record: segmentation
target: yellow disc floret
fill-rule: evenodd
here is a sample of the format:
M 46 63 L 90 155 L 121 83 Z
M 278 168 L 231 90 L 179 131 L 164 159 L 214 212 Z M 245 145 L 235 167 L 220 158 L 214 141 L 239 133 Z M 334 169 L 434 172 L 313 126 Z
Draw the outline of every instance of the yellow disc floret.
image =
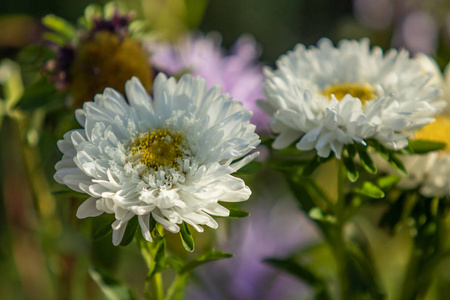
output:
M 183 158 L 185 154 L 184 149 L 186 145 L 184 137 L 178 133 L 174 133 L 169 129 L 159 128 L 141 135 L 132 141 L 130 149 L 133 156 L 139 159 L 141 163 L 145 165 L 149 168 L 157 170 L 160 167 L 168 167 L 173 168 L 178 166 L 178 159 Z
M 343 83 L 339 84 L 328 86 L 323 90 L 322 94 L 326 96 L 331 99 L 331 95 L 334 94 L 337 100 L 342 100 L 345 95 L 349 94 L 353 97 L 360 99 L 364 103 L 365 101 L 375 99 L 376 95 L 374 90 L 369 84 L 365 83 Z
M 439 115 L 435 117 L 436 120 L 432 123 L 431 123 L 424 127 L 420 130 L 418 130 L 414 136 L 415 139 L 436 141 L 439 142 L 444 142 L 447 144 L 444 150 L 449 152 L 450 148 L 450 116 Z

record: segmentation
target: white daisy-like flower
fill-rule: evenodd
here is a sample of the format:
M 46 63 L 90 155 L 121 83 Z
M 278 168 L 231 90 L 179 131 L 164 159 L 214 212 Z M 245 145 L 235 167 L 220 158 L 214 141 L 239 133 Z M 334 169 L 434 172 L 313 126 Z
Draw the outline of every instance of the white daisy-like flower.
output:
M 90 194 L 90 198 L 81 204 L 76 214 L 80 218 L 93 217 L 104 213 L 115 214 L 115 220 L 112 225 L 114 245 L 118 245 L 122 239 L 128 221 L 137 215 L 143 235 L 148 241 L 152 240 L 148 224 L 151 217 L 169 231 L 175 233 L 180 231 L 178 224 L 186 222 L 202 233 L 202 224 L 217 229 L 217 222 L 210 216 L 229 216 L 229 211 L 218 202 L 237 202 L 247 200 L 251 192 L 242 179 L 230 175 L 257 157 L 258 153 L 246 155 L 259 144 L 259 136 L 255 132 L 255 126 L 249 123 L 252 113 L 242 107 L 242 103 L 229 98 L 227 94 L 222 95 L 220 87 L 215 86 L 208 90 L 203 79 L 186 75 L 178 82 L 161 74 L 155 79 L 153 101 L 137 78 L 133 78 L 125 84 L 126 99 L 119 93 L 109 88 L 95 97 L 94 102 L 86 102 L 82 108 L 76 111 L 77 120 L 83 128 L 70 131 L 57 144 L 64 156 L 56 165 L 55 180 L 78 192 Z
M 405 155 L 401 155 L 400 157 L 406 168 L 408 175 L 402 178 L 398 185 L 399 188 L 407 190 L 418 188 L 421 194 L 428 197 L 436 197 L 450 196 L 450 104 L 446 108 L 440 115 L 436 116 L 435 121 L 418 130 L 412 138 L 420 140 L 427 140 L 443 142 L 447 143 L 447 147 L 442 150 L 425 154 Z M 450 103 L 450 64 L 447 66 L 443 76 L 442 72 L 434 59 L 424 54 L 418 54 L 414 59 L 420 63 L 423 73 L 427 72 L 433 75 L 431 80 L 441 87 L 444 92 L 443 97 L 447 103 Z M 376 164 L 380 170 L 393 174 L 397 174 L 396 170 L 391 167 L 378 156 L 374 156 Z
M 260 105 L 265 111 L 273 116 L 270 122 L 270 126 L 273 132 L 278 135 L 273 145 L 277 149 L 283 148 L 298 140 L 296 147 L 300 150 L 309 150 L 316 149 L 319 156 L 327 158 L 332 150 L 336 157 L 340 159 L 344 145 L 357 142 L 366 145 L 366 139 L 376 139 L 389 149 L 397 150 L 405 147 L 412 132 L 432 121 L 434 115 L 440 111 L 445 104 L 440 100 L 440 90 L 430 82 L 430 75 L 422 72 L 418 63 L 410 58 L 406 51 L 391 50 L 384 55 L 381 49 L 377 47 L 370 49 L 369 39 L 357 41 L 342 40 L 336 48 L 329 39 L 323 39 L 318 42 L 318 46 L 307 48 L 301 44 L 297 45 L 294 50 L 280 57 L 276 63 L 277 69 L 266 68 L 265 72 L 266 78 L 265 91 L 268 101 L 259 101 Z

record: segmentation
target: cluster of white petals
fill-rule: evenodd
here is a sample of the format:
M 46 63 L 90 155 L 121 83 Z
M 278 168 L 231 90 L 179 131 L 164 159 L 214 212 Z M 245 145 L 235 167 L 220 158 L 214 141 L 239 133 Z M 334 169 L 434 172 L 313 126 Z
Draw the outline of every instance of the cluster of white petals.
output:
M 440 98 L 441 90 L 430 81 L 431 75 L 424 72 L 418 62 L 410 58 L 406 51 L 389 50 L 385 55 L 379 47 L 370 48 L 369 40 L 363 39 L 359 41 L 343 40 L 335 47 L 329 39 L 321 39 L 316 47 L 307 48 L 301 44 L 297 45 L 294 50 L 278 58 L 275 70 L 268 68 L 264 71 L 266 76 L 265 92 L 268 101 L 259 101 L 260 107 L 273 116 L 270 122 L 270 127 L 277 136 L 273 148 L 283 148 L 297 141 L 296 146 L 299 150 L 309 150 L 316 149 L 319 156 L 328 157 L 332 150 L 337 158 L 341 157 L 343 147 L 347 144 L 356 143 L 366 144 L 365 139 L 376 139 L 390 149 L 396 150 L 404 148 L 408 142 L 407 138 L 416 130 L 432 121 L 434 116 L 446 105 Z M 335 87 L 349 91 L 340 97 L 332 92 Z M 354 87 L 370 96 L 363 98 L 359 93 L 350 91 Z
M 204 79 L 184 75 L 177 84 L 176 79 L 160 74 L 155 78 L 153 101 L 137 78 L 133 78 L 126 83 L 126 99 L 119 93 L 109 88 L 96 96 L 93 102 L 86 102 L 82 109 L 76 110 L 76 117 L 83 129 L 70 130 L 57 144 L 64 156 L 56 165 L 55 180 L 78 192 L 91 195 L 78 209 L 77 216 L 81 218 L 97 216 L 103 213 L 114 214 L 116 219 L 113 223 L 113 244 L 118 245 L 122 239 L 128 221 L 137 215 L 144 238 L 150 241 L 149 221 L 151 217 L 169 231 L 175 233 L 180 230 L 178 224 L 185 222 L 203 232 L 202 224 L 216 229 L 218 223 L 210 216 L 229 216 L 229 211 L 217 202 L 235 202 L 247 200 L 251 192 L 242 179 L 230 175 L 259 155 L 256 153 L 246 155 L 259 144 L 259 136 L 254 132 L 255 126 L 249 123 L 252 113 L 242 107 L 242 103 L 229 98 L 227 94 L 223 95 L 219 86 L 215 86 L 208 90 Z M 159 133 L 159 129 L 181 136 L 183 142 L 175 145 L 184 154 L 170 164 L 149 168 L 131 149 L 144 134 Z M 158 149 L 151 149 L 151 144 L 148 150 L 150 154 L 162 155 L 160 161 L 165 161 L 164 154 Z M 164 147 L 170 150 L 171 136 L 162 136 Z
M 404 155 L 400 157 L 408 172 L 407 176 L 402 178 L 398 185 L 402 189 L 408 190 L 415 189 L 419 189 L 420 193 L 427 197 L 439 197 L 450 196 L 450 154 L 448 144 L 446 149 L 437 152 L 433 152 L 426 154 Z M 432 74 L 432 81 L 442 88 L 446 102 L 450 104 L 450 64 L 447 66 L 443 76 L 435 60 L 430 57 L 423 54 L 418 54 L 415 58 L 424 70 Z M 428 135 L 424 137 L 435 140 L 437 139 L 434 135 L 439 135 L 444 138 L 447 134 L 447 140 L 442 140 L 444 143 L 450 141 L 450 134 L 448 126 L 450 115 L 450 105 L 448 105 L 441 116 L 437 117 L 437 124 L 430 124 L 430 126 L 434 126 L 432 130 L 427 130 Z M 394 169 L 378 156 L 374 156 L 377 165 L 380 170 L 393 174 L 398 174 Z M 445 132 L 443 136 L 441 132 Z

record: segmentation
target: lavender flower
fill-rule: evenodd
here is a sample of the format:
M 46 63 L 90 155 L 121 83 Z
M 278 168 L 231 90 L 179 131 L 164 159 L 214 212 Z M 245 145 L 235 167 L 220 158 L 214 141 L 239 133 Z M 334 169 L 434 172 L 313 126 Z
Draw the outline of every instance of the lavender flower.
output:
M 239 38 L 227 55 L 221 47 L 221 40 L 218 34 L 212 33 L 205 35 L 198 33 L 191 33 L 179 38 L 175 43 L 165 42 L 148 42 L 146 46 L 151 54 L 150 62 L 154 68 L 170 75 L 179 75 L 183 73 L 189 73 L 202 77 L 206 80 L 208 87 L 217 84 L 221 85 L 223 93 L 228 93 L 234 98 L 243 102 L 245 107 L 255 112 L 251 120 L 256 125 L 259 132 L 268 132 L 268 117 L 256 106 L 256 100 L 264 98 L 263 87 L 264 78 L 262 72 L 262 65 L 256 61 L 260 53 L 255 41 L 251 36 L 245 35 Z
M 279 197 L 283 192 L 278 188 L 274 191 L 273 187 L 266 187 L 261 194 L 265 196 L 253 200 L 254 205 L 250 204 L 245 208 L 251 213 L 251 217 L 235 223 L 234 227 L 229 230 L 233 233 L 232 237 L 220 234 L 217 248 L 234 254 L 233 259 L 211 263 L 201 268 L 197 274 L 200 286 L 190 285 L 187 290 L 186 299 L 204 300 L 209 299 L 219 300 L 232 299 L 240 300 L 291 299 L 298 299 L 311 293 L 309 289 L 297 279 L 261 261 L 269 257 L 286 257 L 300 247 L 317 240 L 317 233 L 305 216 L 298 210 L 295 202 L 289 197 Z M 278 197 L 277 201 L 273 202 L 274 197 Z

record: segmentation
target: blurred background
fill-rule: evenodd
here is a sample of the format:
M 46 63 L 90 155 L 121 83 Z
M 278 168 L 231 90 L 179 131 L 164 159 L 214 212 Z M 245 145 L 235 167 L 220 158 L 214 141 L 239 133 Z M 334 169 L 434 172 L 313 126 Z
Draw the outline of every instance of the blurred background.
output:
M 132 244 L 127 247 L 112 247 L 110 236 L 92 243 L 90 236 L 97 220 L 78 220 L 75 216 L 76 209 L 83 200 L 60 192 L 63 188 L 52 181 L 54 163 L 62 157 L 56 147 L 56 142 L 68 128 L 47 127 L 40 133 L 37 151 L 41 152 L 40 161 L 32 161 L 34 148 L 21 148 L 18 125 L 5 119 L 1 126 L 0 179 L 2 190 L 0 197 L 0 299 L 103 299 L 102 294 L 87 272 L 90 266 L 110 271 L 116 278 L 125 282 L 141 299 L 146 270 L 137 248 Z M 392 47 L 408 49 L 412 54 L 423 52 L 436 58 L 441 68 L 446 66 L 450 57 L 450 0 L 344 0 L 225 0 L 128 0 L 123 2 L 141 18 L 149 21 L 153 29 L 167 31 L 171 37 L 189 30 L 221 33 L 224 48 L 228 48 L 243 34 L 251 34 L 258 42 L 263 63 L 272 67 L 277 58 L 298 43 L 313 45 L 322 37 L 328 37 L 336 42 L 343 38 L 354 39 L 369 37 L 374 45 L 387 49 Z M 320 243 L 316 230 L 299 210 L 280 175 L 263 168 L 260 172 L 245 179 L 255 193 L 242 207 L 251 213 L 251 217 L 240 220 L 221 220 L 218 231 L 209 230 L 195 236 L 198 252 L 212 244 L 216 249 L 235 253 L 234 259 L 208 264 L 195 273 L 186 291 L 186 299 L 310 299 L 311 293 L 305 284 L 261 262 L 262 258 L 274 256 L 282 257 L 301 249 L 310 249 Z M 41 41 L 41 35 L 45 30 L 39 19 L 48 14 L 55 14 L 75 24 L 88 4 L 95 3 L 103 4 L 107 1 L 29 0 L 1 0 L 0 5 L 0 58 L 14 60 L 23 48 Z M 168 234 L 169 244 L 175 252 L 185 255 L 178 237 Z M 394 252 L 391 257 L 380 257 L 380 261 L 391 264 L 394 269 L 403 262 Z M 388 240 L 392 249 L 407 247 L 404 236 Z M 384 278 L 388 289 L 395 289 L 395 273 Z M 331 259 L 325 250 L 319 250 L 317 260 Z M 0 81 L 12 71 L 6 68 L 0 68 Z M 323 274 L 330 274 L 333 270 L 323 270 Z M 384 236 L 376 236 L 383 242 Z

